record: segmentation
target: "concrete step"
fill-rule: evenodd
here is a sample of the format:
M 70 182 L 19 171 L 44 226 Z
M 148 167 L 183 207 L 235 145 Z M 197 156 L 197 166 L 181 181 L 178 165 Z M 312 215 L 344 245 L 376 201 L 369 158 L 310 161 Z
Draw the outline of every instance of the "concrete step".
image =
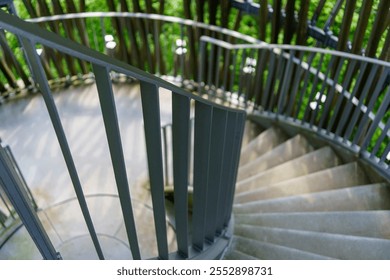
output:
M 368 184 L 369 181 L 365 174 L 361 169 L 356 162 L 351 163 L 323 170 L 303 176 L 285 181 L 276 184 L 251 191 L 242 192 L 237 194 L 235 198 L 235 203 L 242 203 L 259 200 L 263 200 L 297 195 L 308 193 L 320 192 L 322 191 Z
M 233 246 L 234 250 L 244 254 L 249 255 L 257 259 L 272 260 L 311 260 L 330 259 L 327 257 L 291 248 L 287 246 L 282 246 L 265 242 L 261 242 L 256 240 L 243 237 L 239 236 L 235 236 L 233 242 Z
M 237 181 L 239 181 L 257 174 L 278 165 L 304 155 L 314 150 L 313 148 L 303 136 L 298 134 L 294 137 L 290 139 L 264 154 L 256 159 L 255 159 L 240 167 Z
M 240 193 L 246 191 L 253 190 L 261 187 L 268 186 L 284 181 L 297 177 L 303 176 L 312 173 L 339 165 L 341 162 L 330 147 L 324 147 L 317 150 L 269 169 L 261 173 L 238 182 L 236 186 L 236 193 Z
M 242 143 L 242 147 L 244 147 L 259 135 L 263 130 L 260 126 L 253 122 L 249 120 L 248 119 L 245 123 L 245 125 Z
M 299 250 L 338 259 L 360 259 L 369 260 L 390 259 L 390 240 L 373 238 L 361 237 L 324 233 L 275 228 L 263 227 L 248 225 L 237 225 L 235 228 L 235 235 L 277 245 L 289 247 Z
M 242 150 L 240 158 L 240 165 L 243 165 L 247 163 L 264 154 L 275 147 L 287 140 L 287 136 L 278 128 L 272 127 L 263 132 L 258 136 L 246 145 Z
M 253 256 L 243 253 L 237 250 L 234 250 L 229 252 L 224 256 L 225 261 L 226 260 L 257 260 L 257 258 Z
M 278 228 L 290 229 L 319 232 L 369 237 L 373 238 L 390 239 L 390 211 L 353 211 L 349 212 L 323 212 L 273 213 L 235 215 L 235 223 L 242 225 L 253 225 Z
M 234 212 L 238 214 L 282 212 L 313 212 L 336 211 L 354 211 L 377 210 L 390 210 L 390 187 L 386 184 L 383 183 L 379 184 L 373 184 L 320 192 L 311 194 L 306 194 L 295 196 L 258 201 L 234 205 Z

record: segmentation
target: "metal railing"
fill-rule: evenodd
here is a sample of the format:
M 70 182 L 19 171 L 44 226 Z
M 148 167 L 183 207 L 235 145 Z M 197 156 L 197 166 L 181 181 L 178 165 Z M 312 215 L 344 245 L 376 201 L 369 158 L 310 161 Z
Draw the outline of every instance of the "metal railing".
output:
M 231 211 L 242 136 L 245 122 L 245 111 L 227 108 L 201 98 L 155 76 L 142 71 L 122 61 L 116 60 L 52 33 L 0 11 L 0 28 L 15 35 L 21 41 L 35 82 L 44 100 L 53 126 L 84 218 L 97 253 L 100 259 L 104 259 L 104 254 L 93 224 L 79 177 L 67 139 L 48 81 L 48 72 L 45 73 L 45 63 L 36 50 L 42 47 L 49 53 L 55 53 L 60 57 L 71 57 L 86 69 L 91 70 L 95 79 L 113 168 L 129 244 L 134 259 L 142 258 L 137 240 L 137 229 L 135 225 L 120 131 L 113 94 L 111 75 L 122 75 L 139 81 L 140 85 L 149 175 L 158 250 L 158 259 L 176 258 L 183 259 L 206 258 L 218 258 L 229 243 L 226 233 L 231 225 Z M 172 117 L 173 167 L 176 232 L 178 251 L 173 253 L 168 252 L 164 192 L 164 184 L 159 97 L 160 87 L 172 92 Z M 189 151 L 193 148 L 194 157 L 193 162 L 193 199 L 191 224 L 188 212 L 188 201 Z M 193 147 L 189 146 L 190 125 L 190 107 L 194 106 L 194 124 Z M 42 241 L 36 241 L 39 248 L 51 243 L 44 236 Z M 55 258 L 54 254 L 47 254 L 45 258 Z
M 190 20 L 175 17 L 151 14 L 116 12 L 91 12 L 60 15 L 30 19 L 28 21 L 36 23 L 43 28 L 61 35 L 88 47 L 118 59 L 145 71 L 161 76 L 170 76 L 175 77 L 175 82 L 182 86 L 195 79 L 196 75 L 197 60 L 199 52 L 199 39 L 202 35 L 206 35 L 236 43 L 255 43 L 260 41 L 235 31 Z M 47 76 L 51 87 L 69 85 L 79 82 L 88 77 L 91 70 L 83 61 L 43 46 L 37 46 Z M 17 38 L 1 36 L 2 32 L 0 29 L 0 44 L 7 59 L 7 69 L 3 69 L 4 78 L 0 80 L 0 90 L 4 98 L 33 89 L 22 57 L 22 48 L 15 50 Z M 12 47 L 9 42 L 13 42 Z
M 6 187 L 5 183 L 2 177 L 0 180 L 0 249 L 7 240 L 20 226 L 20 222 L 19 217 L 15 208 L 12 203 L 7 186 Z M 37 211 L 38 207 L 28 186 L 17 163 L 9 146 L 5 145 L 0 138 L 0 164 L 7 167 L 13 174 L 15 181 L 14 181 L 25 195 L 26 203 L 31 205 L 32 211 Z
M 260 115 L 281 122 L 285 122 L 302 129 L 306 129 L 357 154 L 368 161 L 388 179 L 390 178 L 390 88 L 389 84 L 390 63 L 383 61 L 336 51 L 298 46 L 276 45 L 235 45 L 209 37 L 202 37 L 201 54 L 199 69 L 199 92 L 223 99 L 232 105 L 251 110 L 253 114 Z

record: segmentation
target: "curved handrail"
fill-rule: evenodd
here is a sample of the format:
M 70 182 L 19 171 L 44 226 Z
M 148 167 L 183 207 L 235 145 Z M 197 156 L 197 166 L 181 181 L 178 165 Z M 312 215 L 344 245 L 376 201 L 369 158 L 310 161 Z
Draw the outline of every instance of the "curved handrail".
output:
M 307 129 L 360 155 L 371 163 L 385 178 L 390 179 L 389 167 L 390 163 L 390 119 L 388 113 L 390 98 L 390 88 L 388 79 L 390 75 L 390 63 L 375 59 L 337 51 L 302 46 L 274 45 L 233 44 L 203 35 L 198 83 L 200 92 L 210 93 L 220 98 L 227 96 L 243 108 L 251 108 L 254 114 L 263 115 Z M 204 74 L 206 70 L 207 64 L 208 77 Z
M 245 111 L 226 107 L 204 99 L 151 74 L 147 73 L 132 66 L 40 28 L 35 24 L 23 21 L 0 10 L 0 27 L 16 35 L 24 48 L 31 74 L 37 84 L 45 102 L 54 128 L 85 220 L 99 258 L 104 260 L 104 253 L 100 245 L 89 211 L 78 174 L 61 121 L 58 111 L 54 102 L 42 61 L 35 48 L 38 44 L 77 59 L 83 63 L 89 63 L 96 81 L 102 114 L 125 225 L 132 254 L 134 259 L 141 259 L 134 219 L 118 120 L 116 112 L 110 73 L 115 72 L 137 79 L 140 85 L 150 183 L 158 249 L 160 259 L 177 258 L 183 259 L 194 258 L 204 255 L 215 258 L 221 255 L 228 244 L 225 234 L 231 227 L 231 211 L 241 143 L 245 119 Z M 159 87 L 172 91 L 173 151 L 173 159 L 176 231 L 178 251 L 172 254 L 168 253 L 164 195 L 164 187 L 159 99 Z M 192 213 L 192 240 L 189 240 L 188 193 L 188 155 L 190 149 L 194 149 L 194 187 Z M 190 117 L 190 110 L 194 110 L 195 120 L 194 147 L 189 147 Z M 206 200 L 212 205 L 205 207 Z M 216 172 L 207 172 L 212 168 Z M 215 241 L 210 247 L 209 241 Z M 54 257 L 48 254 L 47 258 Z
M 36 18 L 26 19 L 26 21 L 34 23 L 40 23 L 52 21 L 57 21 L 69 19 L 101 18 L 135 18 L 144 19 L 155 20 L 173 23 L 177 23 L 182 25 L 189 26 L 206 29 L 206 30 L 218 32 L 221 34 L 232 36 L 247 42 L 250 43 L 262 43 L 262 41 L 236 31 L 221 27 L 204 23 L 189 19 L 185 19 L 176 17 L 157 14 L 133 13 L 129 12 L 86 12 L 82 13 L 72 13 L 59 15 L 47 16 Z

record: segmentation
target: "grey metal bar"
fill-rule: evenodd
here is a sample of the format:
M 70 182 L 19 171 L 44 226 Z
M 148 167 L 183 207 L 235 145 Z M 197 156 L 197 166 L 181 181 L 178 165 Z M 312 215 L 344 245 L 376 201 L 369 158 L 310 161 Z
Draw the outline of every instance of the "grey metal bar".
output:
M 210 51 L 209 55 L 205 57 L 206 61 L 208 58 L 208 66 L 207 73 L 208 75 L 207 80 L 208 90 L 211 94 L 212 83 L 212 79 L 214 66 L 214 58 L 215 46 L 214 44 L 210 44 Z M 213 91 L 212 93 L 214 93 Z
M 29 188 L 17 162 L 9 146 L 4 147 L 4 151 L 5 150 L 15 169 L 21 181 L 22 185 L 26 192 L 35 210 L 36 209 L 38 208 L 35 200 Z M 1 144 L 1 139 L 0 141 L 0 146 Z
M 147 152 L 150 186 L 152 198 L 154 218 L 159 256 L 160 259 L 169 259 L 167 238 L 167 234 L 165 212 L 164 184 L 161 135 L 160 132 L 161 123 L 160 119 L 159 96 L 159 91 L 157 86 L 153 84 L 145 82 L 141 82 L 141 90 L 142 108 L 144 121 L 145 137 Z
M 317 67 L 316 72 L 313 83 L 311 85 L 312 87 L 311 92 L 309 98 L 309 102 L 313 101 L 316 94 L 316 89 L 318 82 L 319 78 L 319 74 L 321 70 L 322 64 L 324 59 L 324 55 L 323 52 L 320 56 L 319 64 Z M 304 123 L 308 118 L 310 114 L 310 110 L 311 110 L 310 106 L 307 106 L 305 112 L 304 116 L 302 119 L 302 123 Z
M 155 47 L 156 65 L 156 74 L 159 75 L 160 73 L 161 64 L 160 60 L 161 50 L 160 45 L 159 30 L 158 21 L 155 20 L 153 23 L 154 23 L 154 43 Z
M 234 144 L 234 135 L 236 128 L 237 114 L 229 112 L 227 116 L 227 124 L 224 137 L 225 145 L 225 153 L 223 154 L 221 180 L 221 192 L 219 197 L 217 215 L 217 233 L 221 233 L 225 225 L 225 217 L 228 216 L 227 212 L 229 207 L 228 202 L 229 204 L 230 184 L 231 170 L 233 163 L 233 159 L 234 157 L 232 152 Z
M 344 58 L 340 58 L 340 60 L 338 60 L 338 65 L 335 74 L 333 78 L 333 83 L 330 90 L 329 90 L 327 98 L 324 106 L 325 106 L 321 117 L 319 123 L 318 128 L 323 128 L 325 121 L 329 121 L 329 117 L 327 116 L 332 106 L 336 88 L 336 85 L 340 75 L 344 62 Z M 329 133 L 329 130 L 326 132 Z
M 390 142 L 389 142 L 382 155 L 379 162 L 382 163 L 384 163 L 386 160 L 389 161 L 387 158 L 390 153 Z
M 221 185 L 222 176 L 223 157 L 225 153 L 231 151 L 225 151 L 225 136 L 227 121 L 227 111 L 220 109 L 213 109 L 213 116 L 211 126 L 211 143 L 209 164 L 207 197 L 208 197 L 205 207 L 207 212 L 206 217 L 206 225 L 205 236 L 207 240 L 213 242 L 217 232 L 217 212 L 219 207 L 222 207 L 217 203 L 220 199 L 222 184 Z
M 386 125 L 382 131 L 381 135 L 376 139 L 376 143 L 374 147 L 371 152 L 371 157 L 375 157 L 379 150 L 381 146 L 381 145 L 385 143 L 384 140 L 386 139 L 388 132 L 390 128 L 390 120 L 389 118 Z M 387 153 L 384 153 L 383 156 L 387 156 Z
M 0 150 L 0 183 L 3 187 L 14 208 L 18 214 L 37 247 L 44 259 L 51 260 L 56 260 L 60 258 L 60 256 L 56 251 L 40 221 L 28 197 L 28 195 L 25 191 L 15 169 L 5 154 L 5 150 Z
M 276 56 L 272 50 L 270 52 L 270 58 L 268 72 L 268 76 L 265 88 L 265 90 L 263 93 L 262 103 L 261 104 L 264 109 L 268 109 L 268 107 L 267 105 L 270 95 L 272 95 L 272 91 L 271 93 L 273 87 L 272 82 L 273 84 L 273 79 L 275 68 L 275 58 Z
M 278 61 L 275 75 L 273 79 L 273 88 L 271 94 L 271 98 L 268 107 L 270 112 L 276 111 L 275 113 L 277 114 L 277 106 L 275 109 L 275 102 L 280 98 L 279 94 L 281 89 L 280 84 L 283 78 L 283 74 L 284 64 L 285 60 L 283 56 L 278 55 L 277 57 L 276 55 Z
M 22 38 L 24 47 L 30 62 L 30 66 L 34 76 L 39 85 L 40 90 L 47 108 L 52 123 L 60 145 L 61 150 L 65 160 L 69 174 L 71 178 L 78 201 L 89 231 L 97 253 L 100 259 L 105 259 L 98 240 L 88 208 L 82 188 L 72 156 L 59 115 L 57 110 L 46 78 L 44 72 L 44 70 L 34 46 L 34 43 L 26 38 Z
M 347 86 L 350 82 L 353 76 L 353 74 L 357 61 L 353 59 L 347 70 L 342 86 L 342 90 L 339 94 L 332 117 L 327 127 L 327 131 L 331 131 L 336 121 L 340 111 L 341 106 L 345 98 L 344 94 L 345 94 L 347 90 L 346 88 Z
M 242 53 L 240 66 L 239 71 L 240 69 L 239 81 L 238 86 L 238 90 L 237 92 L 239 97 L 241 97 L 244 86 L 243 87 L 244 82 L 243 80 L 245 79 L 246 75 L 243 70 L 247 57 L 247 53 L 245 49 L 240 50 Z
M 11 208 L 9 204 L 11 203 L 5 199 L 4 196 L 6 196 L 5 192 L 4 195 L 1 193 L 0 194 L 0 198 L 7 210 L 9 214 L 12 218 L 12 219 L 16 219 L 16 217 L 14 213 L 12 212 L 14 212 Z M 3 188 L 0 189 L 1 190 Z M 0 186 L 1 187 L 1 184 Z
M 254 101 L 255 105 L 254 110 L 261 105 L 261 99 L 263 91 L 264 82 L 262 81 L 264 80 L 265 64 L 267 50 L 258 49 L 257 61 L 255 78 L 254 93 L 255 96 Z
M 359 97 L 359 101 L 357 105 L 356 106 L 351 118 L 349 119 L 344 136 L 344 139 L 348 139 L 350 138 L 352 133 L 355 128 L 356 124 L 358 121 L 358 119 L 362 112 L 362 107 L 366 97 L 368 95 L 370 87 L 371 87 L 374 80 L 374 79 L 378 73 L 379 66 L 374 64 L 370 70 L 370 73 L 367 79 L 368 80 L 364 80 L 364 86 Z M 355 87 L 357 89 L 360 85 L 360 84 Z
M 361 146 L 361 151 L 365 151 L 370 143 L 371 140 L 373 135 L 374 135 L 375 131 L 378 127 L 378 126 L 387 110 L 388 110 L 390 102 L 390 87 L 389 87 L 386 93 L 385 97 L 376 113 L 376 116 L 369 129 Z
M 343 109 L 343 112 L 341 120 L 340 120 L 336 129 L 336 134 L 338 135 L 342 135 L 346 125 L 350 119 L 350 115 L 352 108 L 353 105 L 352 100 L 356 95 L 357 91 L 359 88 L 362 82 L 366 72 L 367 64 L 368 63 L 363 63 L 363 66 L 360 67 L 360 72 L 352 92 L 349 97 L 349 101 Z
M 228 78 L 230 63 L 231 53 L 230 49 L 225 49 L 225 55 L 224 66 L 223 83 L 222 82 L 223 94 L 225 95 L 228 90 L 227 86 Z
M 234 91 L 234 83 L 235 79 L 237 58 L 238 54 L 238 50 L 234 50 L 234 52 L 232 64 L 232 69 L 230 77 L 230 92 L 233 93 Z
M 322 106 L 322 97 L 325 96 L 326 99 L 327 97 L 328 96 L 324 95 L 325 88 L 326 88 L 330 85 L 327 84 L 327 81 L 331 73 L 334 64 L 337 59 L 335 56 L 331 56 L 329 64 L 327 65 L 327 69 L 325 75 L 323 79 L 321 88 L 319 92 L 318 91 L 316 95 L 317 96 L 318 95 L 317 101 L 317 105 L 312 114 L 310 120 L 310 126 L 313 126 L 319 113 L 320 109 Z
M 186 97 L 177 94 L 173 94 L 172 99 L 172 103 L 173 143 L 173 163 L 174 185 L 174 190 L 176 233 L 178 248 L 178 253 L 187 259 L 189 253 L 188 249 L 189 245 L 188 237 L 189 233 L 188 224 L 188 192 L 189 178 L 188 178 L 190 147 L 190 99 Z
M 198 93 L 201 94 L 203 93 L 203 89 L 202 84 L 204 87 L 204 81 L 203 77 L 205 72 L 206 52 L 206 46 L 207 42 L 201 40 L 200 43 L 200 55 L 198 75 Z
M 233 203 L 235 191 L 235 186 L 237 177 L 237 173 L 240 159 L 241 148 L 246 116 L 245 113 L 235 113 L 236 117 L 235 130 L 233 138 L 233 142 L 232 157 L 232 163 L 230 168 L 230 172 L 228 184 L 227 195 L 227 209 L 225 219 L 225 226 L 227 226 L 230 220 L 232 213 Z
M 390 72 L 390 68 L 386 68 L 378 81 L 372 94 L 371 95 L 370 100 L 368 104 L 366 112 L 363 116 L 357 129 L 357 131 L 353 140 L 353 145 L 356 145 L 359 141 L 368 125 L 369 119 L 369 115 L 372 111 L 383 88 L 386 82 L 387 76 Z
M 206 210 L 204 206 L 208 201 L 207 192 L 208 185 L 209 160 L 211 133 L 212 107 L 199 102 L 195 102 L 195 113 L 194 158 L 194 179 L 193 194 L 193 216 L 192 241 L 193 247 L 197 250 L 201 250 L 204 248 L 205 234 Z
M 215 68 L 215 84 L 216 90 L 220 88 L 219 84 L 220 76 L 220 69 L 219 65 L 220 65 L 219 61 L 221 57 L 222 47 L 218 46 L 217 48 L 217 52 Z
M 277 110 L 278 114 L 282 114 L 285 104 L 285 98 L 287 94 L 287 93 L 290 89 L 291 84 L 291 80 L 293 65 L 293 60 L 295 57 L 295 50 L 293 50 L 288 54 L 290 55 L 286 68 L 283 79 L 282 78 L 281 94 L 278 101 Z
M 309 54 L 308 57 L 308 67 L 304 70 L 306 71 L 303 79 L 304 81 L 304 83 L 302 88 L 300 91 L 299 96 L 300 94 L 298 104 L 296 108 L 297 108 L 294 118 L 294 119 L 298 119 L 300 113 L 304 98 L 304 96 L 306 93 L 307 88 L 308 86 L 310 74 L 310 70 L 313 60 L 315 54 L 314 53 L 312 58 Z
M 107 68 L 93 64 L 93 71 L 94 71 L 101 109 L 108 143 L 118 192 L 124 220 L 133 259 L 141 259 L 140 255 L 137 238 L 129 188 L 127 177 L 122 145 L 121 140 L 117 114 L 110 77 Z
M 288 107 L 286 111 L 286 115 L 288 116 L 292 116 L 293 115 L 293 111 L 294 105 L 296 102 L 295 101 L 300 83 L 304 71 L 302 66 L 304 53 L 303 51 L 297 53 L 299 53 L 299 64 L 296 64 L 295 71 L 295 76 L 293 80 L 293 86 L 290 93 L 290 98 L 288 102 Z

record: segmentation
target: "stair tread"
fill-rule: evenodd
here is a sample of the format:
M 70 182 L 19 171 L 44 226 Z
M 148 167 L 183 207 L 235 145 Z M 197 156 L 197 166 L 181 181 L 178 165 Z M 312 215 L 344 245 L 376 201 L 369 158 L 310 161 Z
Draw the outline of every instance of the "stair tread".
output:
M 235 213 L 261 213 L 282 212 L 335 211 L 353 211 L 376 210 L 390 210 L 390 190 L 389 186 L 383 183 L 379 183 L 360 186 L 355 186 L 353 187 L 301 195 L 257 201 L 233 205 Z
M 253 256 L 247 254 L 237 250 L 232 250 L 225 255 L 224 259 L 227 260 L 257 260 L 257 258 Z
M 260 134 L 263 132 L 263 128 L 262 130 L 261 127 L 255 123 L 249 120 L 248 119 L 245 123 L 244 132 L 243 134 L 242 147 L 244 147 L 254 139 Z
M 266 242 L 282 246 L 288 246 L 300 250 L 339 259 L 390 259 L 390 240 L 374 238 L 315 232 L 298 230 L 265 227 L 250 225 L 235 225 L 235 235 L 256 240 L 262 242 Z
M 238 181 L 254 175 L 283 163 L 290 160 L 294 159 L 312 151 L 313 151 L 313 147 L 309 143 L 302 135 L 299 134 L 291 138 L 269 151 L 257 158 L 240 167 L 237 180 Z
M 279 228 L 285 228 L 309 231 L 351 235 L 377 238 L 390 239 L 390 211 L 353 211 L 349 212 L 307 212 L 285 213 L 272 213 L 235 215 L 235 224 L 255 225 Z
M 351 187 L 351 186 L 368 184 L 369 181 L 356 162 L 353 162 L 312 173 L 288 180 L 255 190 L 238 193 L 235 198 L 235 203 L 241 203 L 258 200 L 262 200 L 296 195 L 308 193 L 320 192 L 322 191 L 341 188 Z
M 251 141 L 242 149 L 240 159 L 240 165 L 243 165 L 260 156 L 275 147 L 284 142 L 288 138 L 280 129 L 275 127 L 272 127 L 267 129 L 260 134 L 254 139 Z
M 236 193 L 252 190 L 256 188 L 267 186 L 298 177 L 336 166 L 341 164 L 341 162 L 330 147 L 324 147 L 322 148 L 304 155 L 298 158 L 289 161 L 274 167 L 254 176 L 238 182 L 236 186 Z
M 265 242 L 262 242 L 255 240 L 243 237 L 235 236 L 233 242 L 233 246 L 234 250 L 238 251 L 247 255 L 249 255 L 258 259 L 277 260 L 295 260 L 324 259 L 331 259 L 328 257 L 319 255 L 288 247 L 289 246 L 282 246 Z

